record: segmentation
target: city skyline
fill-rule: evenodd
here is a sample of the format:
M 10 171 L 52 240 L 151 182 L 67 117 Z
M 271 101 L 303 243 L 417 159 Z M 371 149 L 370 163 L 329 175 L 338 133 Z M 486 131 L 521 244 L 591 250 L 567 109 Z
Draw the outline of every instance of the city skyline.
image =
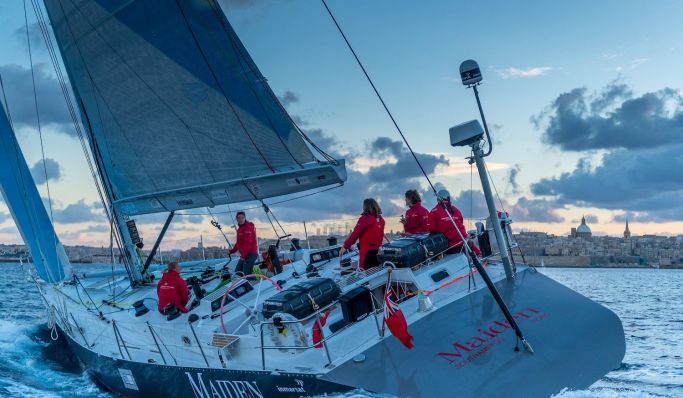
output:
M 675 18 L 683 5 L 675 2 L 653 3 L 645 17 L 637 3 L 577 3 L 572 5 L 493 2 L 470 11 L 467 17 L 453 2 L 434 2 L 428 7 L 408 2 L 376 3 L 330 1 L 331 5 L 433 179 L 447 186 L 465 217 L 484 217 L 486 213 L 476 172 L 472 185 L 466 150 L 446 146 L 448 127 L 479 116 L 471 92 L 461 86 L 456 70 L 462 60 L 474 57 L 483 68 L 482 102 L 494 136 L 495 151 L 488 160 L 492 179 L 514 221 L 513 228 L 565 235 L 585 216 L 595 235 L 620 236 L 627 218 L 633 234 L 677 235 L 683 233 L 683 176 L 669 172 L 680 168 L 678 153 L 683 132 L 682 101 L 678 80 L 682 31 Z M 415 186 L 426 192 L 426 184 L 385 117 L 320 4 L 296 0 L 276 3 L 231 0 L 222 2 L 226 14 L 281 101 L 309 134 L 325 150 L 348 160 L 349 180 L 344 188 L 270 207 L 291 232 L 302 234 L 302 219 L 315 231 L 317 224 L 352 225 L 365 196 L 378 196 L 387 217 L 387 230 L 398 230 L 402 191 Z M 109 242 L 109 229 L 68 117 L 30 8 L 28 16 L 46 155 L 45 177 L 36 126 L 22 1 L 0 4 L 0 68 L 19 139 L 42 195 L 47 197 L 46 179 L 50 185 L 57 231 L 65 244 L 93 244 Z M 207 244 L 220 244 L 222 238 L 212 226 L 204 208 L 176 218 L 164 245 L 186 247 L 203 235 Z M 0 202 L 0 242 L 21 243 L 5 204 Z M 154 241 L 163 217 L 145 215 L 137 220 L 146 242 Z M 249 203 L 211 209 L 221 223 L 228 226 L 231 211 L 256 205 Z M 261 210 L 249 211 L 263 237 L 274 235 Z M 434 204 L 430 195 L 424 195 L 427 206 Z

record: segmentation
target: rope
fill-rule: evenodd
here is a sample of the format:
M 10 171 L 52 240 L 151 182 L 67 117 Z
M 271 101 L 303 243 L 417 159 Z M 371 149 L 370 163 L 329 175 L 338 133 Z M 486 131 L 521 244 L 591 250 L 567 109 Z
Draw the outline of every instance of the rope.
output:
M 495 193 L 499 203 L 502 209 L 506 214 L 508 212 L 507 211 L 498 192 L 497 188 L 493 179 L 490 172 L 487 164 L 485 164 L 486 171 L 490 181 L 494 188 Z
M 49 307 L 48 312 L 47 321 L 47 325 L 50 330 L 51 328 L 51 331 L 50 336 L 53 341 L 57 341 L 59 337 L 57 328 L 56 323 L 56 317 L 54 307 Z
M 445 204 L 439 199 L 435 187 L 408 141 L 375 85 L 373 81 L 355 51 L 331 10 L 328 6 L 326 0 L 321 0 L 326 10 L 356 61 L 374 92 L 394 126 L 404 142 L 437 199 L 438 203 L 440 203 L 445 210 L 454 228 L 463 242 L 466 252 L 470 253 L 471 249 L 467 243 L 469 239 L 465 236 L 463 236 Z
M 24 0 L 23 4 L 25 20 L 25 26 L 28 50 L 31 71 L 32 83 L 32 89 L 34 98 L 34 102 L 37 121 L 37 126 L 39 134 L 41 152 L 43 169 L 45 177 L 45 181 L 48 198 L 48 206 L 50 214 L 50 221 L 54 227 L 54 220 L 50 186 L 46 163 L 43 137 L 39 111 L 37 93 L 35 81 L 35 74 L 33 65 L 32 54 L 29 32 L 26 5 L 26 0 Z M 56 233 L 53 232 L 53 239 L 55 254 L 55 260 L 59 263 L 58 244 Z M 51 267 L 47 266 L 45 268 L 52 280 L 56 279 L 52 273 Z

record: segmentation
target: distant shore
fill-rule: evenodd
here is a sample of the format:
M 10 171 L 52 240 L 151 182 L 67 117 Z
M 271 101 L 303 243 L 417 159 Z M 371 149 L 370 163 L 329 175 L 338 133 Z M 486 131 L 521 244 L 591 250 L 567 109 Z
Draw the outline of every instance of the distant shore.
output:
M 683 264 L 675 263 L 662 264 L 653 262 L 612 262 L 604 263 L 605 257 L 589 256 L 525 256 L 526 263 L 539 267 L 541 263 L 548 268 L 609 268 L 632 269 L 646 269 L 650 268 L 657 269 L 683 269 Z

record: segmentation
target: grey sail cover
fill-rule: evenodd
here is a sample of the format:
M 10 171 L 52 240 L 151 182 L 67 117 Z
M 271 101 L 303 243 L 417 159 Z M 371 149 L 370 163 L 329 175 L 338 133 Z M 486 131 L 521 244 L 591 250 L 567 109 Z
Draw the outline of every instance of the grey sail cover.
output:
M 232 28 L 219 6 L 214 0 L 46 0 L 45 5 L 91 140 L 91 145 L 114 202 L 125 213 L 129 215 L 204 206 L 277 196 L 342 182 L 346 176 L 343 162 L 328 162 L 316 158 L 275 96 Z

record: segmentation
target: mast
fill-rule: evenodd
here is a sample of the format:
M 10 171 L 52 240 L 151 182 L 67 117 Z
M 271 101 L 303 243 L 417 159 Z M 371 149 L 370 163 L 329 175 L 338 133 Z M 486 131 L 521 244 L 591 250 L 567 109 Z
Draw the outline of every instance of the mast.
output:
M 509 254 L 509 249 L 502 231 L 501 225 L 493 197 L 484 159 L 492 153 L 493 142 L 490 136 L 481 104 L 477 87 L 482 80 L 482 75 L 478 64 L 473 60 L 466 60 L 461 64 L 459 69 L 463 85 L 473 89 L 481 118 L 484 125 L 483 129 L 477 120 L 470 121 L 451 128 L 449 132 L 452 146 L 471 146 L 473 154 L 470 160 L 476 163 L 489 213 L 490 220 L 493 227 L 502 262 L 508 279 L 514 278 L 514 273 Z M 484 138 L 485 133 L 488 145 L 487 153 L 483 152 Z

